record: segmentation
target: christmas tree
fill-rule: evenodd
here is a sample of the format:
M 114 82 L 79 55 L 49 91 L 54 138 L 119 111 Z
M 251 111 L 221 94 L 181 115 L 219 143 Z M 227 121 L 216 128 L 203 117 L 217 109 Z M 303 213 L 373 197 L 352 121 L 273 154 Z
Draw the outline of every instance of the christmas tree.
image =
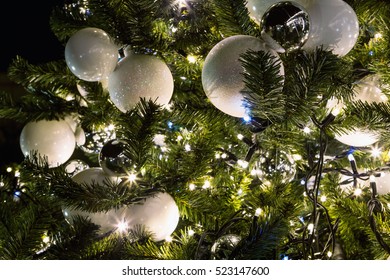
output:
M 0 117 L 21 123 L 20 144 L 25 159 L 10 166 L 0 176 L 0 259 L 34 259 L 38 260 L 81 259 L 235 260 L 386 259 L 390 256 L 390 169 L 390 106 L 387 101 L 390 81 L 390 3 L 384 0 L 298 0 L 290 1 L 260 0 L 136 0 L 66 0 L 53 10 L 50 19 L 51 29 L 63 46 L 63 59 L 37 65 L 20 56 L 15 57 L 8 69 L 8 77 L 27 91 L 21 98 L 3 91 L 0 96 Z

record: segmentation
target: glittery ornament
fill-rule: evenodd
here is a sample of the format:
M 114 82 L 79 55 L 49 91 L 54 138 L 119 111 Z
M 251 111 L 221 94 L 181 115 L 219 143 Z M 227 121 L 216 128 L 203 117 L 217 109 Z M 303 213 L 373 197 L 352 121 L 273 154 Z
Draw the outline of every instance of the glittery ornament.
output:
M 100 165 L 106 174 L 113 176 L 127 176 L 129 171 L 133 166 L 132 160 L 127 157 L 125 152 L 126 142 L 117 139 L 113 139 L 104 144 L 100 152 L 99 157 L 99 161 Z
M 173 94 L 174 86 L 173 76 L 169 68 L 164 61 L 152 55 L 134 54 L 130 52 L 128 55 L 119 62 L 117 67 L 113 73 L 109 76 L 108 83 L 108 89 L 111 100 L 118 109 L 123 112 L 126 112 L 134 108 L 143 97 L 146 101 L 151 100 L 162 106 L 167 106 L 170 101 Z
M 237 235 L 233 234 L 228 234 L 223 236 L 216 240 L 211 249 L 212 257 L 215 259 L 224 260 L 229 259 L 230 254 L 231 254 L 237 245 L 241 240 L 241 237 Z
M 80 148 L 85 152 L 89 153 L 98 154 L 99 154 L 105 143 L 111 140 L 116 138 L 116 134 L 114 129 L 109 126 L 105 128 L 95 129 L 91 131 L 84 131 L 85 139 L 85 141 L 83 136 L 83 142 L 81 142 Z

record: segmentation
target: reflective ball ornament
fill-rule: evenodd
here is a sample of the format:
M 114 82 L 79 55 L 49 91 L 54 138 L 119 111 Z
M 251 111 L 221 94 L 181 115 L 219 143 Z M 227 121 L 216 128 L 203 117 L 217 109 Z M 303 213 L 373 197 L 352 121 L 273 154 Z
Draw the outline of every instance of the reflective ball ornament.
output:
M 248 8 L 249 15 L 256 23 L 260 25 L 261 22 L 265 13 L 270 9 L 270 7 L 282 1 L 278 0 L 248 0 L 246 4 L 247 10 Z
M 129 207 L 129 214 L 128 219 L 130 228 L 134 228 L 142 226 L 152 234 L 152 239 L 155 241 L 160 241 L 165 239 L 171 235 L 177 227 L 179 220 L 179 210 L 173 198 L 167 193 L 158 193 L 157 195 L 147 198 L 139 204 L 136 204 Z
M 271 149 L 271 150 L 264 152 L 260 155 L 258 160 L 255 166 L 256 173 L 259 179 L 265 183 L 267 183 L 275 179 L 281 180 L 283 183 L 292 181 L 294 179 L 296 172 L 296 165 L 295 161 L 291 155 L 284 151 L 281 151 L 277 149 Z
M 82 130 L 80 133 L 84 135 L 83 138 L 82 136 L 83 140 L 82 142 L 78 142 L 81 149 L 82 150 L 87 153 L 95 154 L 99 154 L 105 143 L 111 140 L 116 138 L 116 134 L 115 130 L 110 128 L 111 127 L 105 127 L 107 128 L 102 128 L 94 129 L 90 131 L 86 131 Z
M 284 76 L 284 68 L 277 52 L 267 47 L 265 42 L 258 38 L 246 35 L 235 35 L 222 40 L 213 47 L 206 57 L 202 71 L 202 83 L 205 93 L 210 101 L 216 108 L 225 113 L 234 117 L 242 118 L 248 115 L 243 94 L 241 92 L 245 87 L 243 76 L 244 69 L 240 61 L 240 56 L 249 50 L 269 52 L 274 57 L 274 61 L 280 65 L 280 74 Z
M 309 16 L 302 6 L 293 2 L 279 2 L 266 11 L 260 23 L 262 32 L 267 34 L 269 36 L 262 36 L 264 40 L 268 41 L 267 38 L 270 38 L 275 41 L 286 51 L 292 51 L 301 48 L 306 42 L 309 36 L 310 24 Z M 273 46 L 273 43 L 269 44 Z
M 107 78 L 110 73 L 113 72 L 117 64 L 118 58 L 118 50 L 116 45 L 112 41 L 109 35 L 104 31 L 98 28 L 87 27 L 78 31 L 70 37 L 65 46 L 65 60 L 68 67 L 74 75 L 83 80 L 88 81 L 99 81 L 105 78 Z
M 100 226 L 99 231 L 100 234 L 104 234 L 110 231 L 116 230 L 119 224 L 127 220 L 127 207 L 122 207 L 118 209 L 111 209 L 107 211 L 93 212 L 70 208 L 71 207 L 63 207 L 62 211 L 67 222 L 72 224 L 76 216 L 80 216 L 85 218 L 89 218 L 91 222 L 99 226 Z M 110 184 L 116 184 L 120 183 L 120 179 L 116 177 L 109 176 L 100 168 L 96 167 L 92 167 L 84 170 L 78 173 L 72 177 L 73 181 L 79 184 L 85 184 L 90 185 L 94 184 L 101 185 L 107 185 L 108 188 Z
M 125 151 L 126 143 L 121 140 L 113 139 L 104 144 L 104 145 L 100 152 L 99 157 L 99 161 L 100 165 L 105 173 L 111 176 L 118 176 L 118 177 L 127 175 L 127 171 L 131 169 L 133 165 L 131 160 L 125 155 Z
M 20 137 L 20 147 L 24 156 L 30 156 L 34 153 L 37 153 L 40 157 L 46 157 L 49 167 L 56 167 L 66 162 L 72 155 L 76 146 L 76 142 L 73 130 L 65 120 L 42 120 L 28 123 L 22 129 Z
M 225 260 L 230 258 L 229 257 L 236 247 L 239 242 L 241 241 L 241 237 L 237 235 L 233 234 L 227 234 L 217 239 L 215 243 L 213 245 L 211 249 L 211 251 L 213 259 L 221 260 Z
M 65 170 L 65 172 L 69 175 L 73 177 L 73 176 L 82 171 L 89 168 L 89 165 L 83 161 L 78 159 L 74 159 L 76 160 L 72 160 L 66 163 Z
M 121 60 L 118 64 L 118 66 L 108 79 L 108 89 L 111 100 L 118 109 L 123 112 L 126 112 L 134 108 L 141 99 L 151 100 L 164 107 L 167 107 L 173 94 L 174 86 L 174 82 L 172 74 L 169 68 L 165 62 L 155 56 L 142 54 L 136 54 L 129 52 L 126 57 Z

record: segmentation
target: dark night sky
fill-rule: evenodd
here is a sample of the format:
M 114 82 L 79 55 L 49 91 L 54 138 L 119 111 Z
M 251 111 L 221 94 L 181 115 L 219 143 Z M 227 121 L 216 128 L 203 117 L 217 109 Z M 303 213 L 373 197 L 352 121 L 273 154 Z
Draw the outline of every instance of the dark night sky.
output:
M 1 38 L 0 72 L 6 72 L 9 64 L 16 55 L 20 55 L 32 63 L 37 63 L 46 62 L 58 58 L 63 57 L 63 46 L 57 40 L 55 36 L 50 30 L 49 23 L 50 13 L 54 5 L 65 2 L 62 0 L 41 0 L 37 1 L 7 1 L 7 8 L 2 7 L 0 10 L 1 34 Z

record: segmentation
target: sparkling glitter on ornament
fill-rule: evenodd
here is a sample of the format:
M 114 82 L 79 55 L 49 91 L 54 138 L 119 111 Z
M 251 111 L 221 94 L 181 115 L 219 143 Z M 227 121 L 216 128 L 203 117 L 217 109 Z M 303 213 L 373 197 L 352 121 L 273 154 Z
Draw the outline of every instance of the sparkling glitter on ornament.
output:
M 215 259 L 228 259 L 230 255 L 241 240 L 241 237 L 237 235 L 233 234 L 228 234 L 223 236 L 216 240 L 211 249 L 212 257 Z
M 267 34 L 275 41 L 287 51 L 299 49 L 305 43 L 309 37 L 310 23 L 309 16 L 302 6 L 293 2 L 279 2 L 268 9 L 266 13 L 265 13 L 261 22 L 261 30 Z
M 113 176 L 127 176 L 129 172 L 133 165 L 131 158 L 127 157 L 125 152 L 126 142 L 121 140 L 113 139 L 104 144 L 99 155 L 99 161 L 100 165 L 106 174 Z
M 256 164 L 256 173 L 261 181 L 268 182 L 274 179 L 280 179 L 284 183 L 292 181 L 294 179 L 296 172 L 296 165 L 295 161 L 292 156 L 283 151 L 274 149 L 261 154 Z

